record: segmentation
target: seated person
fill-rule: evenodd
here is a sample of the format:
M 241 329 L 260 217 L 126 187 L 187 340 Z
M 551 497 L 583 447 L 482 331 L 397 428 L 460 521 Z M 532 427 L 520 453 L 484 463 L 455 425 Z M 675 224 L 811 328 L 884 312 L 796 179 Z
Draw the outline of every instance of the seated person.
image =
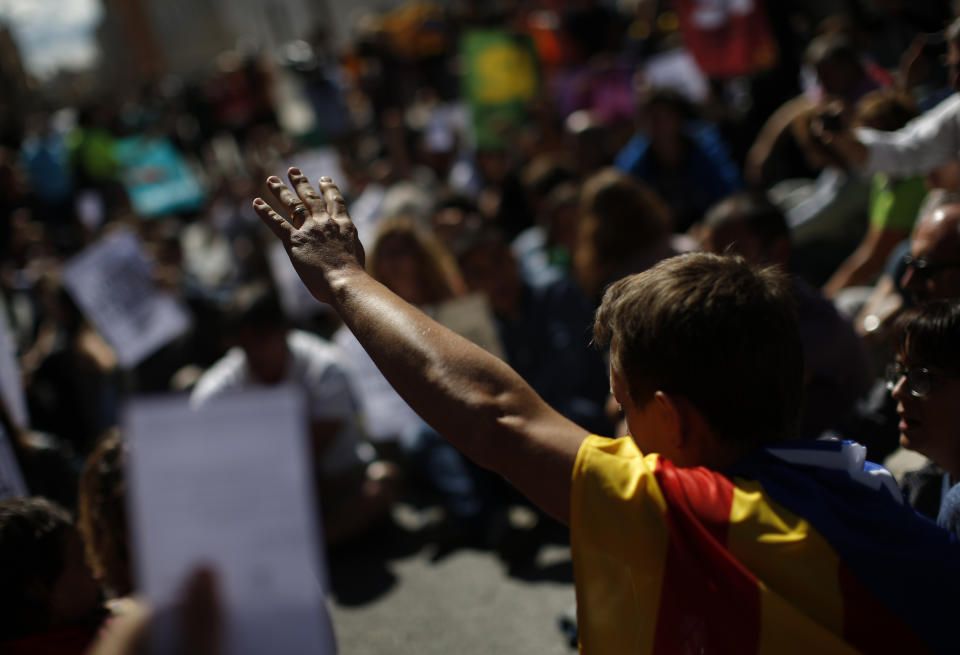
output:
M 665 89 L 655 89 L 648 92 L 640 107 L 641 128 L 616 157 L 614 164 L 616 168 L 637 178 L 653 188 L 673 209 L 676 232 L 684 232 L 699 219 L 707 208 L 724 197 L 742 188 L 740 173 L 715 125 L 693 119 L 693 108 L 679 93 Z
M 804 347 L 804 391 L 805 403 L 800 435 L 815 439 L 825 430 L 833 427 L 858 398 L 870 388 L 872 375 L 866 351 L 850 323 L 815 289 L 795 275 L 789 280 L 796 301 L 800 332 Z M 733 196 L 719 203 L 707 213 L 700 231 L 704 249 L 717 254 L 735 253 L 758 265 L 774 264 L 789 272 L 790 260 L 790 234 L 783 214 L 760 194 L 745 192 Z
M 892 178 L 884 173 L 875 173 L 871 179 L 868 214 L 869 224 L 865 235 L 854 251 L 833 274 L 824 286 L 824 295 L 832 299 L 840 289 L 852 286 L 872 284 L 880 274 L 887 259 L 897 244 L 908 237 L 927 191 L 923 178 L 919 176 Z M 859 102 L 855 110 L 854 124 L 892 132 L 902 126 L 915 115 L 911 99 L 893 91 L 877 91 L 869 93 Z
M 406 301 L 420 308 L 440 304 L 464 294 L 465 287 L 452 256 L 439 240 L 407 216 L 383 219 L 379 225 L 372 243 L 366 265 L 371 275 Z M 332 338 L 344 355 L 343 363 L 351 385 L 356 389 L 367 432 L 378 444 L 394 442 L 407 446 L 423 428 L 422 422 L 389 385 L 349 330 L 341 327 Z
M 473 230 L 462 234 L 454 248 L 469 291 L 484 293 L 492 308 L 500 340 L 504 348 L 507 362 L 553 407 L 572 420 L 594 431 L 604 431 L 610 428 L 602 410 L 608 391 L 605 363 L 599 353 L 591 347 L 589 330 L 593 316 L 592 305 L 569 277 L 554 269 L 552 279 L 544 275 L 536 283 L 524 280 L 515 256 L 499 231 L 492 227 Z
M 375 460 L 375 452 L 360 429 L 358 404 L 351 390 L 336 347 L 313 334 L 288 328 L 279 301 L 274 293 L 256 285 L 240 290 L 228 318 L 230 336 L 236 344 L 200 377 L 191 393 L 191 402 L 199 405 L 230 391 L 288 382 L 301 386 L 307 398 L 315 467 L 324 518 L 324 535 L 330 545 L 357 535 L 385 514 L 395 498 L 399 481 L 395 466 Z
M 475 466 L 437 435 L 393 389 L 350 330 L 341 327 L 333 337 L 345 356 L 344 364 L 352 386 L 358 390 L 368 432 L 382 450 L 395 448 L 412 476 L 421 479 L 431 491 L 438 493 L 444 506 L 446 525 L 440 529 L 440 552 L 484 536 L 477 533 L 485 530 L 487 521 L 504 501 L 503 482 Z M 366 260 L 367 269 L 372 277 L 390 289 L 406 302 L 427 312 L 464 295 L 466 288 L 453 255 L 433 234 L 421 228 L 410 218 L 396 217 L 383 220 L 380 224 Z M 490 333 L 495 333 L 491 317 L 485 316 L 490 322 Z
M 943 469 L 940 486 L 940 499 L 936 520 L 939 525 L 960 536 L 960 412 L 957 407 L 960 402 L 960 300 L 931 302 L 906 312 L 898 319 L 896 333 L 897 359 L 888 369 L 887 383 L 897 404 L 901 445 L 924 454 Z
M 571 267 L 571 257 L 576 247 L 578 226 L 580 215 L 580 185 L 573 182 L 565 182 L 552 190 L 541 204 L 541 208 L 537 216 L 537 224 L 521 233 L 512 243 L 511 247 L 520 264 L 524 278 L 534 283 L 541 277 L 550 278 L 557 272 L 568 273 Z
M 51 502 L 39 497 L 0 501 L 0 629 L 0 652 L 11 655 L 54 652 L 80 654 L 86 652 L 105 616 L 96 584 L 84 561 L 83 544 L 67 512 Z
M 572 272 L 581 289 L 594 305 L 599 304 L 604 288 L 612 282 L 628 274 L 643 271 L 662 259 L 676 254 L 686 248 L 682 236 L 672 234 L 673 225 L 670 207 L 648 186 L 615 169 L 607 168 L 589 177 L 581 188 L 580 203 L 580 219 L 577 224 L 577 237 L 572 255 Z
M 769 197 L 784 213 L 791 231 L 794 271 L 816 286 L 822 286 L 839 266 L 855 250 L 868 226 L 870 187 L 867 180 L 847 169 L 839 157 L 812 137 L 809 129 L 810 119 L 817 111 L 811 110 L 795 118 L 791 126 L 794 139 L 803 152 L 810 167 L 817 171 L 815 178 L 807 180 L 783 180 L 768 190 Z
M 881 172 L 900 177 L 926 174 L 946 162 L 957 158 L 960 141 L 960 96 L 954 93 L 898 130 L 887 132 L 866 128 L 852 129 L 842 126 L 837 129 L 822 118 L 815 119 L 812 129 L 817 138 L 845 160 L 849 166 L 866 175 Z M 960 18 L 956 18 L 942 33 L 947 44 L 946 66 L 949 85 L 955 90 L 960 89 Z
M 124 444 L 118 430 L 111 430 L 101 439 L 87 459 L 80 477 L 77 525 L 86 546 L 87 561 L 101 587 L 109 598 L 121 598 L 133 593 L 133 574 L 130 554 L 127 521 Z
M 836 99 L 850 105 L 857 103 L 863 96 L 872 91 L 891 84 L 892 79 L 886 71 L 870 62 L 857 50 L 852 39 L 847 35 L 835 32 L 828 32 L 813 39 L 805 51 L 805 58 L 808 65 L 815 70 L 817 85 L 808 90 L 808 94 L 816 100 Z
M 309 212 L 297 228 L 258 198 L 253 208 L 284 245 L 298 273 L 316 299 L 329 303 L 403 397 L 437 432 L 482 466 L 499 473 L 553 517 L 570 524 L 582 652 L 801 652 L 954 650 L 952 591 L 960 584 L 960 544 L 956 538 L 906 507 L 890 473 L 864 460 L 862 447 L 850 443 L 796 440 L 803 380 L 802 347 L 789 286 L 776 268 L 755 269 L 740 258 L 698 253 L 670 258 L 610 286 L 595 321 L 595 340 L 611 348 L 610 382 L 632 436 L 614 440 L 593 435 L 549 407 L 511 368 L 415 309 L 365 273 L 363 251 L 339 191 L 329 178 L 320 179 L 320 195 L 296 167 L 288 172 L 300 200 L 276 177 L 267 178 L 268 189 L 290 215 L 303 203 Z
M 888 272 L 883 276 L 857 317 L 856 328 L 867 345 L 878 374 L 897 354 L 890 349 L 893 327 L 902 312 L 907 308 L 927 301 L 960 298 L 960 197 L 952 193 L 930 195 L 921 212 L 909 243 L 898 246 L 887 265 Z M 899 441 L 898 418 L 895 409 L 896 402 L 891 398 L 883 379 L 878 379 L 870 393 L 843 422 L 841 433 L 866 445 L 872 457 L 879 461 L 895 451 Z

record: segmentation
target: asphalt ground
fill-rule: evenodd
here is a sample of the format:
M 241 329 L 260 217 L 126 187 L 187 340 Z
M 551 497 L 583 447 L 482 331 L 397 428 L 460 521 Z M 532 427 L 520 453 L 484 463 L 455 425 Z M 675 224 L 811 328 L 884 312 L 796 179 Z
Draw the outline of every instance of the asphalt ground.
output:
M 440 508 L 400 503 L 388 521 L 361 540 L 338 548 L 328 554 L 332 591 L 331 613 L 340 654 L 347 655 L 414 653 L 421 655 L 475 655 L 491 653 L 540 653 L 548 655 L 569 655 L 576 650 L 559 626 L 559 619 L 573 612 L 574 596 L 570 553 L 565 527 L 523 506 L 514 506 L 467 528 L 444 521 Z

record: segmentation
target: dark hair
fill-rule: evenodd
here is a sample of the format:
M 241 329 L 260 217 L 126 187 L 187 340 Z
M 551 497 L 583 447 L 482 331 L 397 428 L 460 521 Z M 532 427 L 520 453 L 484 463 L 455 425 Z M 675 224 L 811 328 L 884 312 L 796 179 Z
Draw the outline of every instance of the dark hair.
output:
M 704 225 L 714 229 L 733 223 L 742 221 L 751 233 L 767 248 L 780 238 L 789 238 L 789 227 L 782 211 L 761 192 L 746 191 L 733 194 L 720 201 L 708 210 L 703 221 Z
M 696 117 L 696 107 L 685 96 L 675 89 L 667 87 L 654 87 L 647 90 L 643 95 L 639 103 L 641 112 L 647 111 L 656 106 L 662 106 L 667 108 L 677 115 L 681 120 L 689 120 Z
M 750 448 L 795 437 L 802 403 L 803 373 L 802 349 L 796 317 L 795 302 L 786 277 L 777 267 L 754 268 L 740 257 L 693 253 L 665 259 L 649 270 L 617 281 L 607 289 L 595 319 L 594 342 L 611 348 L 611 363 L 625 381 L 632 399 L 643 403 L 657 390 L 683 395 L 699 409 L 722 440 Z
M 378 225 L 376 237 L 366 259 L 367 270 L 374 279 L 389 285 L 389 281 L 384 281 L 380 258 L 384 244 L 388 239 L 395 238 L 403 242 L 417 263 L 418 283 L 420 290 L 423 294 L 425 304 L 438 303 L 453 298 L 464 289 L 460 274 L 452 255 L 437 238 L 433 233 L 423 229 L 412 219 L 403 216 L 384 220 Z
M 225 311 L 225 325 L 227 333 L 234 333 L 243 328 L 252 328 L 256 329 L 271 328 L 285 329 L 287 325 L 287 320 L 278 296 L 272 286 L 266 283 L 251 283 L 237 290 Z
M 604 256 L 623 257 L 628 256 L 636 250 L 669 234 L 672 226 L 669 209 L 660 197 L 650 187 L 615 169 L 607 168 L 593 175 L 586 180 L 581 191 L 581 209 L 583 216 L 596 218 L 597 230 L 593 237 L 597 248 Z
M 578 242 L 574 256 L 574 268 L 581 286 L 591 296 L 598 295 L 604 285 L 622 274 L 622 264 L 667 238 L 672 231 L 670 209 L 654 190 L 624 173 L 612 168 L 606 168 L 589 177 L 582 187 L 580 206 L 581 218 L 578 227 Z
M 495 245 L 502 247 L 507 247 L 507 241 L 503 233 L 497 226 L 489 224 L 472 225 L 462 231 L 453 242 L 451 250 L 457 261 L 462 265 L 463 259 L 480 247 Z
M 124 470 L 125 460 L 124 445 L 118 430 L 114 429 L 102 437 L 86 461 L 80 478 L 77 526 L 84 540 L 88 562 L 96 577 L 102 580 L 111 593 L 117 596 L 130 594 L 132 587 L 125 495 L 126 487 Z
M 468 214 L 477 213 L 479 210 L 475 202 L 471 197 L 464 193 L 453 191 L 444 191 L 437 194 L 434 202 L 432 211 L 436 213 L 445 209 L 456 209 Z
M 522 182 L 525 188 L 538 198 L 544 197 L 561 184 L 576 180 L 573 168 L 566 160 L 555 154 L 541 154 L 531 159 L 522 172 Z
M 920 361 L 952 374 L 960 375 L 960 302 L 953 300 L 935 300 L 905 311 L 894 324 L 893 336 L 897 352 L 902 355 L 908 354 Z
M 0 643 L 32 634 L 46 629 L 50 619 L 48 605 L 45 599 L 36 597 L 29 592 L 29 586 L 38 582 L 46 589 L 51 589 L 63 571 L 65 540 L 68 531 L 73 529 L 71 519 L 66 510 L 45 498 L 33 497 L 6 500 L 0 503 L 0 604 Z

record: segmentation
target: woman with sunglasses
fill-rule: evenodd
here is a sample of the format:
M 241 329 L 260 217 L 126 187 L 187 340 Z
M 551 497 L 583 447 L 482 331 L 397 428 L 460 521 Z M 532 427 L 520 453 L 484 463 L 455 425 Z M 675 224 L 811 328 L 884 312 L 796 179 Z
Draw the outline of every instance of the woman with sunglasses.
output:
M 936 518 L 939 525 L 960 536 L 960 301 L 934 301 L 907 312 L 898 320 L 895 331 L 897 358 L 887 369 L 887 385 L 897 403 L 901 445 L 925 455 L 943 470 L 939 507 Z

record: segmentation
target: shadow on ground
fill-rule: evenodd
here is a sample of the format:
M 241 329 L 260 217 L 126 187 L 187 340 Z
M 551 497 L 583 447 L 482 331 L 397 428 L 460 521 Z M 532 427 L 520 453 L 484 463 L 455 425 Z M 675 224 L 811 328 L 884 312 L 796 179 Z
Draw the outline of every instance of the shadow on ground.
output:
M 538 556 L 546 545 L 569 546 L 566 527 L 526 504 L 505 506 L 472 521 L 456 521 L 445 517 L 442 508 L 413 496 L 398 504 L 391 515 L 374 529 L 359 539 L 340 545 L 328 553 L 330 576 L 334 599 L 343 607 L 354 607 L 373 602 L 391 590 L 399 582 L 391 569 L 391 562 L 417 557 L 425 559 L 429 566 L 439 564 L 455 553 L 467 550 L 486 552 L 501 561 L 506 575 L 527 582 L 573 583 L 573 572 L 568 550 L 550 550 L 554 555 L 546 560 Z

